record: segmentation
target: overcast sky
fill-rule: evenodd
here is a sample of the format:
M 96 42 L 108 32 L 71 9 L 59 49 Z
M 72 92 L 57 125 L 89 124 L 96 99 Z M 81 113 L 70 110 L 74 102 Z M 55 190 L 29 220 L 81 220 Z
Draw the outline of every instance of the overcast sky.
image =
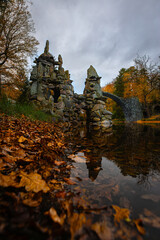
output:
M 57 58 L 60 53 L 64 62 L 63 67 L 70 72 L 75 92 L 82 93 L 84 88 L 84 84 L 88 69 L 91 64 L 96 68 L 98 74 L 102 77 L 101 82 L 101 87 L 112 81 L 118 74 L 119 70 L 123 67 L 127 68 L 133 65 L 133 59 L 138 55 L 148 54 L 156 62 L 160 53 L 160 0 L 44 0 L 32 0 L 33 4 L 31 8 L 32 17 L 34 21 L 36 30 L 36 37 L 40 43 L 38 47 L 38 55 L 43 52 L 46 40 L 48 39 L 50 43 L 50 52 Z

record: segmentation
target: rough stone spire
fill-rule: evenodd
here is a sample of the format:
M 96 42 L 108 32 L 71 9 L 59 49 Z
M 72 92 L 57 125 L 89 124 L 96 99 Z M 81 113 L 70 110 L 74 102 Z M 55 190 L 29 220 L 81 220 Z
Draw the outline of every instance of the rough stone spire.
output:
M 91 64 L 89 68 L 87 71 L 87 78 L 93 77 L 98 78 L 99 78 L 99 77 L 95 69 Z
M 49 41 L 47 39 L 44 51 L 45 54 L 48 54 L 49 52 Z

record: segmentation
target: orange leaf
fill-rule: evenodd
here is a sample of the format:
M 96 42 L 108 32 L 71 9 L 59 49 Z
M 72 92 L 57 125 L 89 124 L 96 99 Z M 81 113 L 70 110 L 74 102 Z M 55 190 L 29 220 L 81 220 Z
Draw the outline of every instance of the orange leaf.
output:
M 141 219 L 137 219 L 133 221 L 135 224 L 137 228 L 137 230 L 138 230 L 140 234 L 144 235 L 145 234 L 145 230 L 143 226 L 142 220 Z
M 35 207 L 39 206 L 42 200 L 42 197 L 41 196 L 37 197 L 36 197 L 35 193 L 29 192 L 30 193 L 25 193 L 21 192 L 20 195 L 21 199 L 23 203 L 24 204 L 31 207 Z
M 59 166 L 65 163 L 65 161 L 59 161 L 55 160 L 54 163 L 55 165 Z
M 130 212 L 129 210 L 125 208 L 121 208 L 115 205 L 112 205 L 112 206 L 116 212 L 114 215 L 114 220 L 115 222 L 119 222 L 124 219 L 125 220 L 129 220 L 129 216 Z
M 47 192 L 50 190 L 46 183 L 42 178 L 41 175 L 40 175 L 36 173 L 32 173 L 28 174 L 24 172 L 21 172 L 20 176 L 22 177 L 19 185 L 21 187 L 25 187 L 26 191 L 32 191 L 38 193 L 36 192 L 42 191 L 46 193 Z
M 18 139 L 19 144 L 20 143 L 27 141 L 28 141 L 28 139 L 22 136 Z
M 70 185 L 75 185 L 77 183 L 68 178 L 64 178 L 65 182 Z
M 0 173 L 0 186 L 7 187 L 11 186 L 15 187 L 19 187 L 19 185 L 16 181 L 16 173 L 15 172 L 11 172 L 10 175 L 4 175 Z
M 46 214 L 50 214 L 49 215 L 53 221 L 60 224 L 61 225 L 63 225 L 64 220 L 65 216 L 63 216 L 59 217 L 56 210 L 55 210 L 52 206 Z
M 59 198 L 65 198 L 66 194 L 67 193 L 63 191 L 61 192 L 56 193 L 56 197 Z
M 49 147 L 53 146 L 54 144 L 51 142 L 50 142 L 46 145 Z

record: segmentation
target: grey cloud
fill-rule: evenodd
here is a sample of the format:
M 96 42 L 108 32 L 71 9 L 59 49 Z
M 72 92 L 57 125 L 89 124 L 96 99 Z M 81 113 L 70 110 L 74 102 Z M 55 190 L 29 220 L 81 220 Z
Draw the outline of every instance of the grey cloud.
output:
M 86 75 L 87 68 L 92 64 L 96 68 L 98 73 L 102 76 L 102 85 L 103 85 L 110 81 L 118 75 L 118 71 L 123 67 L 129 67 L 138 53 L 142 55 L 147 54 L 156 59 L 160 55 L 159 50 L 160 31 L 159 30 L 160 14 L 160 0 L 136 0 L 132 1 L 124 0 L 49 0 L 45 1 L 41 0 L 33 0 L 33 5 L 31 9 L 37 32 L 36 36 L 40 42 L 39 51 L 39 55 L 43 50 L 46 39 L 50 40 L 50 52 L 57 56 L 60 52 L 64 60 L 64 67 L 70 69 L 71 77 L 74 81 L 75 92 L 82 92 Z

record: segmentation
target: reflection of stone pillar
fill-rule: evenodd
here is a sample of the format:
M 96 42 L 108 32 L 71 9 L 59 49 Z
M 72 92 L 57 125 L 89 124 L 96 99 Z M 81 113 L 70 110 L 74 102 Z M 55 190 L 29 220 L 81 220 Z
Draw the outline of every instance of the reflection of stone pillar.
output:
M 101 164 L 102 158 L 100 157 L 96 157 L 92 155 L 87 154 L 89 153 L 84 153 L 84 154 L 86 158 L 86 163 L 88 171 L 88 176 L 93 182 L 96 179 L 100 171 L 101 169 L 102 171 Z

